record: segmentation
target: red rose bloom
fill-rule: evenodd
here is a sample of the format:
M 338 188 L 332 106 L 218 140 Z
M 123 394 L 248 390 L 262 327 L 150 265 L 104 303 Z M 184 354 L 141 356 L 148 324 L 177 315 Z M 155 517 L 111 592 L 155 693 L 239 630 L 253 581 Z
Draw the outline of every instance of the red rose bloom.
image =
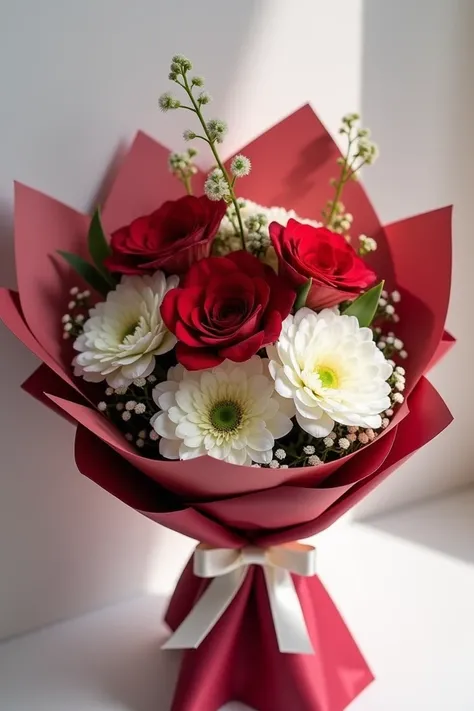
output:
M 146 274 L 160 269 L 169 275 L 174 274 L 181 275 L 195 262 L 209 255 L 212 241 L 218 229 L 226 209 L 225 201 L 210 201 L 206 196 L 196 197 L 187 195 L 175 201 L 167 201 L 157 210 L 150 215 L 138 218 L 129 225 L 118 230 L 111 235 L 111 244 L 112 254 L 104 262 L 110 271 L 122 274 Z
M 286 228 L 275 222 L 270 225 L 269 231 L 272 242 L 278 257 L 279 273 L 292 286 L 296 289 L 312 277 L 312 285 L 306 304 L 309 308 L 318 309 L 334 306 L 345 300 L 352 300 L 375 281 L 376 275 L 355 252 L 342 235 L 335 233 L 324 227 L 313 227 L 290 219 Z
M 281 332 L 282 322 L 290 313 L 295 297 L 295 291 L 269 267 L 247 252 L 239 251 L 223 257 L 209 257 L 193 265 L 178 288 L 173 289 L 167 293 L 162 304 L 161 313 L 166 326 L 178 339 L 176 350 L 177 359 L 188 371 L 214 367 L 226 359 L 238 362 L 246 361 L 262 347 L 275 341 Z

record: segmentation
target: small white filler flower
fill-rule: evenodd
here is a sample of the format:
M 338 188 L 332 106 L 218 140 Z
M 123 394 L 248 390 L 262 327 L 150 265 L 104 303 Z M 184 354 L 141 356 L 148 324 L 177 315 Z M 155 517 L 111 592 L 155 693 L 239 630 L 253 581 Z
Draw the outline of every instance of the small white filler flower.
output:
M 83 377 L 86 381 L 99 382 L 105 379 L 110 387 L 128 387 L 135 379 L 149 376 L 155 368 L 155 356 L 168 352 L 175 346 L 176 337 L 168 331 L 161 318 L 160 307 L 166 292 L 178 285 L 178 277 L 172 276 L 167 279 L 161 271 L 157 271 L 153 276 L 125 276 L 115 290 L 108 293 L 106 301 L 98 304 L 90 310 L 89 318 L 84 324 L 84 332 L 75 340 L 74 347 L 79 352 L 73 361 L 75 375 Z
M 180 365 L 170 368 L 168 372 L 168 380 L 157 385 L 153 390 L 153 400 L 162 409 L 151 418 L 150 423 L 160 437 L 159 450 L 162 456 L 171 459 L 189 459 L 206 455 L 235 464 L 248 465 L 252 463 L 268 464 L 272 461 L 275 439 L 285 436 L 292 428 L 291 416 L 295 413 L 293 404 L 279 398 L 275 391 L 274 383 L 268 372 L 268 362 L 254 355 L 250 360 L 238 364 L 227 361 L 212 369 L 188 372 Z
M 275 346 L 266 347 L 270 360 L 269 370 L 275 380 L 275 388 L 281 396 L 293 400 L 297 410 L 296 419 L 301 428 L 315 437 L 326 437 L 331 431 L 335 422 L 345 425 L 379 428 L 382 423 L 380 413 L 390 406 L 390 386 L 386 381 L 392 373 L 392 368 L 373 341 L 371 329 L 360 327 L 356 317 L 340 315 L 334 310 L 326 309 L 317 314 L 307 308 L 301 308 L 296 314 L 285 319 L 280 337 Z

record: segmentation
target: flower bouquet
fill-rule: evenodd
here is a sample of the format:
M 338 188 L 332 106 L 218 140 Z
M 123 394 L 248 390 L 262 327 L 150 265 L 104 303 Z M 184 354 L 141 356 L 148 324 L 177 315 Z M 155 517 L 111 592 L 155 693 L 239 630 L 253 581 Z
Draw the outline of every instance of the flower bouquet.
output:
M 229 699 L 238 699 L 261 711 L 341 711 L 372 679 L 371 672 L 316 573 L 314 547 L 297 542 L 327 528 L 417 450 L 447 426 L 452 416 L 424 375 L 454 342 L 444 330 L 450 287 L 450 208 L 438 210 L 382 228 L 358 180 L 360 168 L 373 162 L 378 151 L 354 113 L 344 117 L 340 131 L 347 145 L 343 155 L 309 107 L 303 107 L 225 162 L 218 151 L 227 129 L 223 120 L 204 117 L 211 98 L 188 60 L 180 55 L 172 59 L 169 77 L 182 94 L 165 93 L 158 102 L 163 111 L 188 110 L 197 122 L 183 137 L 210 150 L 214 165 L 207 175 L 195 166 L 196 149 L 169 155 L 165 148 L 139 132 L 120 169 L 105 204 L 90 218 L 20 183 L 15 188 L 15 243 L 19 292 L 1 291 L 0 314 L 6 325 L 44 362 L 24 385 L 26 391 L 77 425 L 75 459 L 80 472 L 150 519 L 200 541 L 173 594 L 165 619 L 174 633 L 164 647 L 186 649 L 173 705 L 174 711 L 215 711 Z

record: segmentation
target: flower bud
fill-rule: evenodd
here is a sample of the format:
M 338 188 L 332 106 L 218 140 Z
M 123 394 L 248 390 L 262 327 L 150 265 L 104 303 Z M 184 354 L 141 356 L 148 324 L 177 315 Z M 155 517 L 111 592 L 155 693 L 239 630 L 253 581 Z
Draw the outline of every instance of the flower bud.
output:
M 209 93 L 204 91 L 199 94 L 198 98 L 198 102 L 200 105 L 204 105 L 210 103 L 212 99 Z
M 251 162 L 246 156 L 242 155 L 236 155 L 232 161 L 231 166 L 231 171 L 233 176 L 237 178 L 245 177 L 250 173 L 251 167 Z
M 183 137 L 185 141 L 189 141 L 194 139 L 195 137 L 196 139 L 196 133 L 189 129 L 186 129 L 183 133 Z
M 164 112 L 170 110 L 179 108 L 181 104 L 179 100 L 172 96 L 169 92 L 166 92 L 160 96 L 158 102 L 160 109 Z

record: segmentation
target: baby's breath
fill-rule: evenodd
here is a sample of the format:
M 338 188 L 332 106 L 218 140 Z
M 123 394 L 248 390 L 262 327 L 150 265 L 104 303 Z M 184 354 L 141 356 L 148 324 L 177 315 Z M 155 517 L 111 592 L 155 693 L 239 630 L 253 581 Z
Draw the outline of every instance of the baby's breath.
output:
M 231 164 L 231 169 L 232 175 L 236 178 L 241 178 L 246 176 L 250 173 L 251 167 L 251 161 L 245 156 L 240 154 L 235 156 Z
M 180 108 L 181 103 L 178 99 L 173 96 L 169 92 L 165 92 L 159 97 L 158 104 L 160 109 L 164 112 Z
M 352 215 L 346 212 L 341 200 L 344 188 L 348 181 L 356 179 L 361 168 L 365 165 L 371 165 L 378 156 L 377 146 L 371 141 L 369 130 L 359 126 L 360 117 L 356 112 L 344 115 L 339 133 L 347 137 L 347 148 L 345 154 L 337 159 L 337 163 L 340 167 L 339 178 L 331 180 L 331 184 L 334 188 L 334 198 L 328 202 L 323 214 L 326 225 L 331 229 L 346 236 L 347 241 L 351 241 L 348 233 L 352 224 Z M 371 252 L 374 244 L 370 242 L 364 246 L 368 247 Z
M 358 252 L 360 256 L 364 256 L 369 253 L 375 251 L 377 248 L 377 244 L 376 240 L 363 234 L 359 235 L 359 245 Z
M 63 340 L 75 339 L 83 333 L 83 324 L 88 314 L 90 307 L 89 299 L 90 297 L 90 290 L 80 291 L 79 287 L 75 286 L 70 289 L 69 296 L 75 297 L 67 303 L 67 312 L 61 318 Z
M 187 193 L 191 195 L 193 194 L 192 187 L 192 178 L 197 172 L 197 168 L 194 162 L 194 158 L 197 154 L 197 151 L 193 148 L 189 148 L 188 150 L 182 153 L 171 153 L 168 160 L 169 167 L 172 174 L 183 183 Z M 186 130 L 183 135 L 186 140 L 190 140 L 197 136 L 192 131 Z
M 204 79 L 198 75 L 189 77 L 188 73 L 192 67 L 190 60 L 181 55 L 176 55 L 171 59 L 169 79 L 178 85 L 186 94 L 190 105 L 184 105 L 169 92 L 165 92 L 159 99 L 159 106 L 164 111 L 181 107 L 194 113 L 200 122 L 203 134 L 197 134 L 189 128 L 184 133 L 185 140 L 201 139 L 207 143 L 222 174 L 222 181 L 216 182 L 207 180 L 205 186 L 205 193 L 209 199 L 216 200 L 224 199 L 234 204 L 241 243 L 241 248 L 245 249 L 245 236 L 237 198 L 234 188 L 234 183 L 237 178 L 247 174 L 250 169 L 250 162 L 243 157 L 237 157 L 236 171 L 230 176 L 219 155 L 217 147 L 223 140 L 227 132 L 227 125 L 225 121 L 219 118 L 205 119 L 201 110 L 212 100 L 209 93 L 203 89 Z M 196 96 L 195 89 L 202 89 Z
M 103 398 L 98 402 L 97 407 L 100 412 L 114 423 L 123 433 L 127 441 L 131 442 L 144 453 L 146 457 L 160 458 L 157 445 L 159 437 L 154 431 L 149 429 L 149 421 L 157 409 L 152 397 L 152 390 L 158 378 L 153 374 L 145 378 L 138 378 L 127 387 L 115 388 L 108 387 L 103 390 Z M 156 373 L 160 372 L 160 366 L 157 365 Z

